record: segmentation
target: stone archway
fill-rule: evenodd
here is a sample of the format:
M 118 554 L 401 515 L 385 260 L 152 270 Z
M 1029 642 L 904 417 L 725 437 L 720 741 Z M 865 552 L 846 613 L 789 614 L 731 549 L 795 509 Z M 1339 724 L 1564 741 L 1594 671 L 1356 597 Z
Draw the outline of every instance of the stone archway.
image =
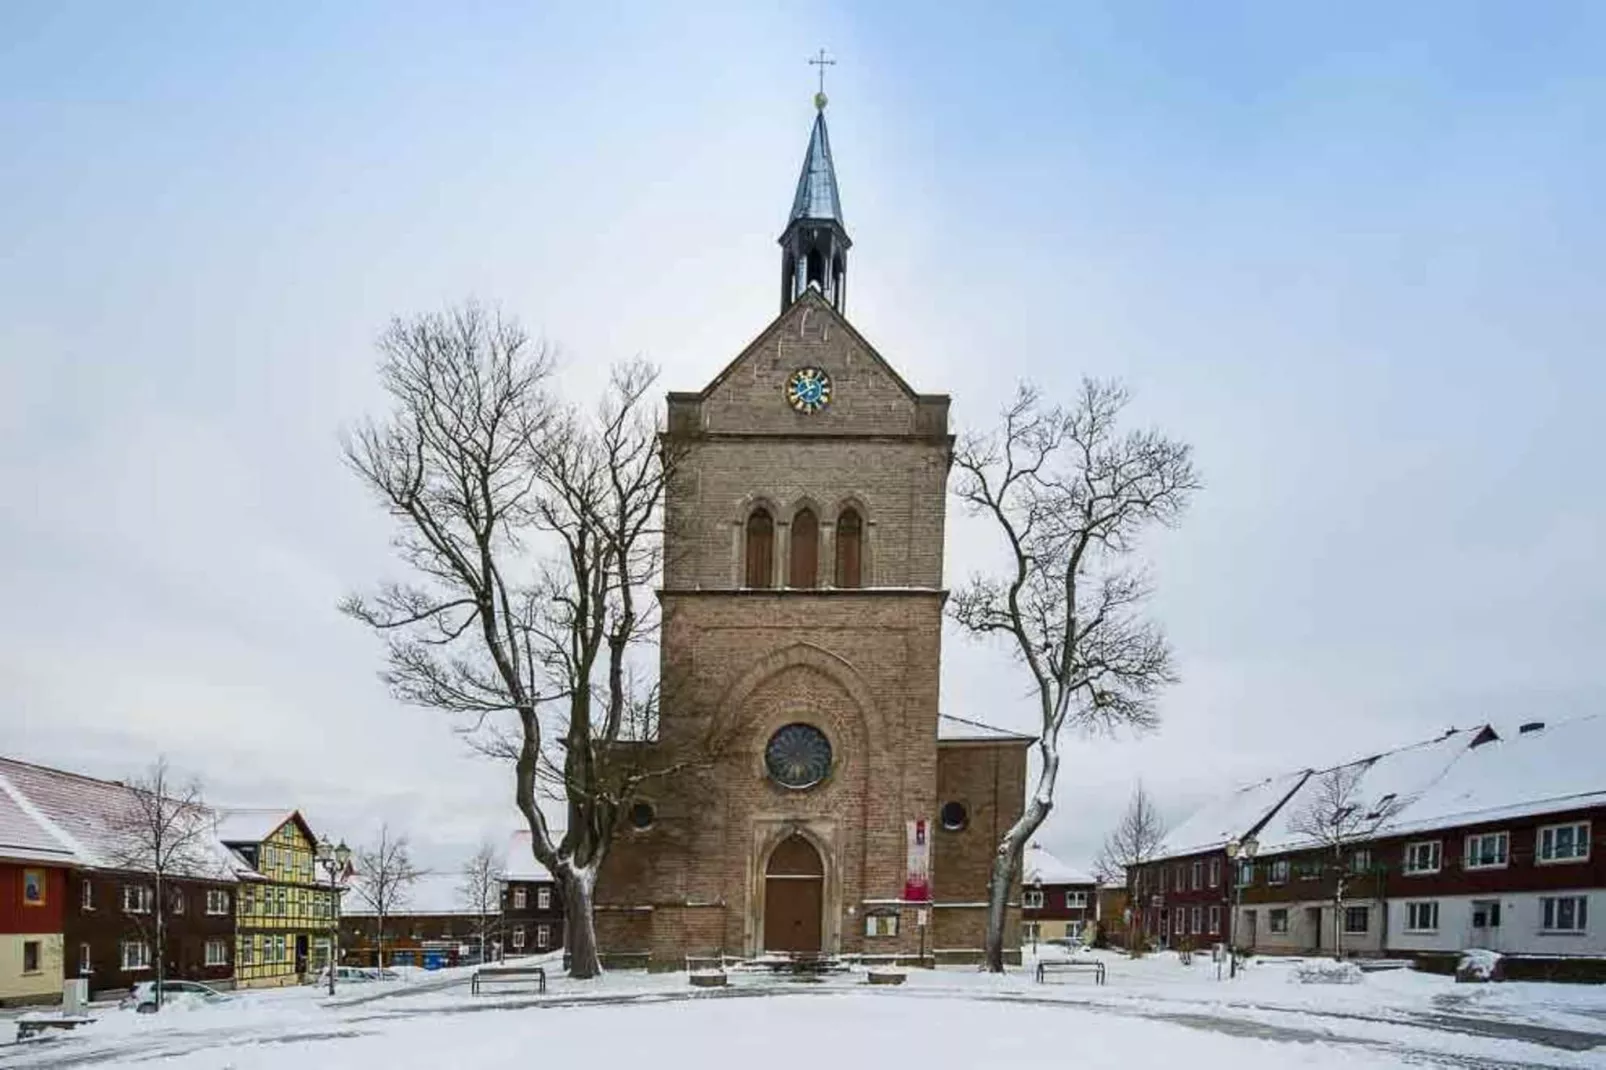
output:
M 822 952 L 825 871 L 823 859 L 814 845 L 803 835 L 796 832 L 776 845 L 766 864 L 762 950 L 767 953 L 818 954 Z

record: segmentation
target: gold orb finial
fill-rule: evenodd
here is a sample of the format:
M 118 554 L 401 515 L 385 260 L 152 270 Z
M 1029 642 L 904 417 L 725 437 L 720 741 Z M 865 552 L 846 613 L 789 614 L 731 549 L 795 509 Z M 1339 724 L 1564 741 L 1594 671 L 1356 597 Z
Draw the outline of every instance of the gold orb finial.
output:
M 827 95 L 822 90 L 814 95 L 814 103 L 817 110 L 823 111 L 827 105 L 828 101 Z

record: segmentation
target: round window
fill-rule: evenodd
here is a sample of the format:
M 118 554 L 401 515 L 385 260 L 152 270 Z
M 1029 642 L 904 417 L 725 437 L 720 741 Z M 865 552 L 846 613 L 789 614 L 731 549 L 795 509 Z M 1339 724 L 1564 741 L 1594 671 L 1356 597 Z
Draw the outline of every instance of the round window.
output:
M 629 812 L 630 821 L 633 827 L 639 830 L 643 830 L 651 827 L 655 820 L 655 812 L 653 807 L 650 803 L 642 801 L 632 805 Z
M 831 770 L 832 750 L 828 739 L 820 730 L 811 725 L 793 722 L 778 729 L 770 739 L 765 750 L 765 762 L 768 775 L 779 784 L 792 789 L 809 788 L 823 781 Z
M 963 803 L 956 801 L 951 801 L 943 804 L 940 814 L 943 828 L 952 831 L 964 829 L 968 819 L 967 809 Z

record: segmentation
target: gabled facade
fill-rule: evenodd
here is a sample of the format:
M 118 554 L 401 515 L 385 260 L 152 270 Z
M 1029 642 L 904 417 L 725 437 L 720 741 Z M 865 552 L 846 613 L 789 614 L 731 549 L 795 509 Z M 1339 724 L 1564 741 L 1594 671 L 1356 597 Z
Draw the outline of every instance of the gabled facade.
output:
M 319 874 L 313 858 L 317 840 L 304 818 L 295 810 L 234 809 L 219 812 L 218 836 L 249 868 L 240 882 L 236 942 L 236 978 L 242 987 L 270 987 L 301 983 L 330 961 L 331 928 L 338 916 L 339 896 Z
M 1091 875 L 1066 865 L 1038 844 L 1032 842 L 1024 852 L 1022 866 L 1021 893 L 1022 943 L 1033 947 L 1042 941 L 1054 940 L 1091 941 L 1099 914 L 1098 881 Z
M 60 995 L 65 974 L 64 937 L 64 909 L 67 873 L 74 860 L 70 850 L 25 800 L 0 776 L 0 1005 L 51 1001 Z
M 504 867 L 504 879 L 501 890 L 502 919 L 499 948 L 501 957 L 538 954 L 564 947 L 565 934 L 564 905 L 558 884 L 531 854 L 529 832 L 525 829 L 512 836 Z

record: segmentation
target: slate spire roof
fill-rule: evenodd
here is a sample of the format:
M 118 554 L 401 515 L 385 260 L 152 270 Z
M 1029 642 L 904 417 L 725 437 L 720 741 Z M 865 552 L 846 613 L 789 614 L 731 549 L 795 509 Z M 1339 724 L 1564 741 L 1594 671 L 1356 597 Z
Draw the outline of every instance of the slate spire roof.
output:
M 788 224 L 802 219 L 832 221 L 840 225 L 844 224 L 823 108 L 817 113 L 796 190 Z

